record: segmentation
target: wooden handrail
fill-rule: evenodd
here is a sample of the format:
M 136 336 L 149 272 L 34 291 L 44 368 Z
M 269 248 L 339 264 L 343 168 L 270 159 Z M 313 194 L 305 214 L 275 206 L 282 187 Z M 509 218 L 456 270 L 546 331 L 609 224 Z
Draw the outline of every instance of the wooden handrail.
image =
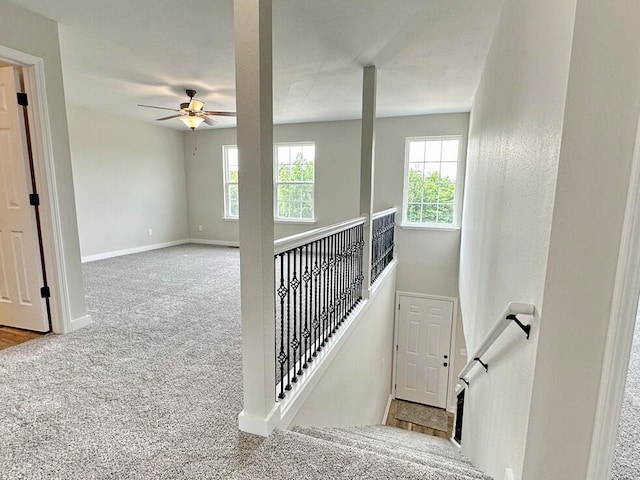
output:
M 488 371 L 488 365 L 482 361 L 482 357 L 499 337 L 512 321 L 524 330 L 527 335 L 527 340 L 529 336 L 530 325 L 524 325 L 517 319 L 516 315 L 533 315 L 535 311 L 535 306 L 531 304 L 517 303 L 509 303 L 505 310 L 500 316 L 481 344 L 469 358 L 469 360 L 457 377 L 469 386 L 469 382 L 466 376 L 472 369 L 475 365 L 480 364 Z

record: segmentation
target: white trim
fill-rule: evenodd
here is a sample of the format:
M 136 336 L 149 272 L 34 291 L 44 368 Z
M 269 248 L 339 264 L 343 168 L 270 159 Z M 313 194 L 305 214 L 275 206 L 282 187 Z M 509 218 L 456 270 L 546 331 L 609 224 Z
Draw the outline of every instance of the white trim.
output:
M 223 220 L 238 220 L 238 216 L 231 216 L 229 213 L 229 195 L 228 189 L 229 185 L 238 185 L 238 182 L 229 182 L 228 179 L 228 158 L 227 153 L 229 149 L 234 148 L 236 151 L 236 155 L 239 162 L 239 154 L 237 145 L 222 145 L 223 152 L 222 156 L 223 162 L 223 203 L 224 213 Z
M 590 456 L 587 473 L 587 480 L 598 480 L 611 477 L 611 471 L 618 430 L 619 421 L 634 333 L 634 329 L 640 295 L 640 218 L 640 121 L 638 126 L 624 221 L 620 247 L 606 342 L 601 374 L 599 394 L 595 417 Z
M 454 370 L 457 348 L 457 326 L 460 313 L 458 300 L 457 297 L 454 301 L 454 314 L 452 326 L 449 357 L 449 362 L 450 366 L 447 393 L 447 411 L 455 414 L 457 405 L 457 396 L 455 393 L 455 385 L 457 382 Z
M 216 240 L 202 239 L 192 239 L 187 240 L 187 243 L 201 244 L 208 245 L 222 246 L 235 247 L 239 247 L 240 245 L 239 241 Z
M 274 164 L 273 172 L 274 176 L 273 183 L 273 197 L 274 223 L 316 223 L 315 217 L 316 203 L 315 199 L 316 195 L 316 146 L 315 141 L 302 141 L 300 142 L 274 142 L 273 147 L 273 160 Z M 313 146 L 314 151 L 313 166 L 313 181 L 278 182 L 278 162 L 277 147 L 286 146 L 290 148 L 294 146 L 300 146 L 304 148 L 306 146 Z M 280 217 L 278 214 L 278 185 L 300 185 L 312 185 L 313 189 L 312 210 L 312 216 L 307 219 Z
M 4 46 L 0 45 L 0 59 L 23 67 L 25 87 L 30 98 L 29 122 L 33 152 L 34 166 L 39 193 L 43 199 L 41 203 L 42 238 L 48 282 L 52 294 L 50 299 L 52 328 L 54 333 L 68 333 L 71 328 L 71 307 L 67 285 L 67 277 L 64 254 L 62 228 L 59 212 L 58 197 L 50 123 L 47 99 L 44 62 L 42 58 Z
M 396 206 L 395 206 L 385 210 L 373 213 L 371 220 L 375 220 L 393 213 L 397 213 L 398 209 Z
M 399 228 L 407 230 L 422 230 L 435 231 L 456 232 L 460 231 L 460 226 L 444 224 L 441 227 L 437 224 L 408 224 L 400 223 Z
M 73 332 L 86 327 L 92 324 L 93 322 L 91 315 L 88 314 L 73 320 L 71 322 L 70 332 Z
M 397 263 L 397 259 L 395 256 L 392 261 L 388 264 L 380 274 L 373 284 L 369 289 L 369 297 L 375 295 L 380 287 L 384 282 L 384 279 L 391 274 L 392 269 L 395 269 Z
M 434 300 L 448 301 L 453 303 L 452 321 L 450 334 L 449 355 L 449 365 L 448 378 L 446 392 L 445 409 L 450 412 L 450 392 L 453 379 L 453 375 L 455 344 L 455 337 L 458 308 L 458 298 L 452 297 L 401 291 L 396 292 L 395 314 L 394 319 L 395 325 L 394 329 L 393 350 L 392 375 L 392 389 L 393 397 L 396 398 L 397 374 L 396 376 L 397 366 L 398 344 L 399 318 L 399 313 L 400 297 L 405 296 L 405 297 L 422 298 Z
M 389 411 L 391 406 L 391 404 L 394 398 L 393 394 L 388 395 L 388 399 L 387 403 L 383 417 L 381 424 L 386 425 L 388 418 Z
M 327 227 L 323 227 L 298 234 L 276 240 L 274 243 L 275 254 L 277 254 L 334 234 L 364 223 L 367 217 L 363 216 L 358 218 L 332 225 Z
M 238 426 L 241 431 L 265 437 L 269 436 L 274 429 L 278 425 L 280 418 L 280 404 L 276 403 L 270 413 L 264 419 L 259 417 L 246 415 L 244 409 L 238 414 Z
M 188 239 L 166 242 L 120 250 L 85 256 L 82 257 L 82 263 L 86 263 L 110 258 L 127 255 L 175 246 L 190 243 L 195 243 Z
M 314 218 L 306 219 L 283 218 L 274 218 L 274 223 L 279 224 L 316 224 L 317 222 L 315 218 L 314 216 Z
M 465 142 L 464 136 L 460 134 L 451 134 L 449 135 L 433 135 L 405 137 L 404 174 L 403 172 L 403 196 L 400 215 L 400 224 L 401 228 L 411 228 L 412 225 L 419 229 L 459 229 L 462 216 L 463 197 L 464 191 L 466 150 L 462 148 Z M 408 187 L 409 163 L 409 145 L 410 141 L 438 141 L 451 140 L 458 139 L 458 157 L 457 161 L 456 186 L 454 201 L 454 205 L 453 220 L 452 224 L 436 227 L 430 224 L 410 224 L 406 219 Z

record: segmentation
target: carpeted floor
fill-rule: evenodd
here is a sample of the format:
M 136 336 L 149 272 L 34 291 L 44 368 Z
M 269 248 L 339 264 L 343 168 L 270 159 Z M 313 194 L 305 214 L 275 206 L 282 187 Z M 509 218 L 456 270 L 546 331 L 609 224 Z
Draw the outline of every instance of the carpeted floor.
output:
M 447 440 L 396 436 L 412 434 L 385 426 L 381 431 L 358 430 L 344 433 L 342 442 L 327 442 L 328 431 L 318 429 L 314 435 L 279 430 L 267 440 L 238 432 L 237 417 L 242 401 L 239 294 L 239 258 L 237 249 L 187 245 L 84 264 L 88 305 L 95 324 L 66 336 L 51 335 L 0 351 L 0 479 L 83 479 L 319 479 L 484 479 Z M 418 461 L 397 447 L 384 449 L 394 442 L 420 454 Z M 371 446 L 367 449 L 364 437 L 371 437 Z
M 242 407 L 239 306 L 239 250 L 188 245 L 84 264 L 87 299 L 94 325 L 66 336 L 48 336 L 0 352 L 0 479 L 22 478 L 32 480 L 40 478 L 73 479 L 122 478 L 161 479 L 227 478 L 263 440 L 237 431 L 237 415 Z
M 617 442 L 614 459 L 612 478 L 616 480 L 637 480 L 640 476 L 640 319 L 637 319 L 635 329 L 633 344 L 623 402 Z

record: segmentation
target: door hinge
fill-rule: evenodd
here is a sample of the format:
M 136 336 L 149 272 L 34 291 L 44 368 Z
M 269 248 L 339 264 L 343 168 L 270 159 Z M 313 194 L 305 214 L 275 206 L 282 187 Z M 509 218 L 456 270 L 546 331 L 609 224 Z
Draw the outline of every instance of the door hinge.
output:
M 398 351 L 398 344 L 396 344 L 396 351 Z
M 48 286 L 44 286 L 40 289 L 41 297 L 42 298 L 50 298 L 50 289 Z
M 400 303 L 398 303 L 398 310 L 400 310 Z
M 18 92 L 17 93 L 17 100 L 19 105 L 24 107 L 28 106 L 28 97 L 26 93 Z
M 35 193 L 31 193 L 33 194 L 29 194 L 29 199 L 30 205 L 34 206 L 38 206 L 40 205 L 39 194 Z

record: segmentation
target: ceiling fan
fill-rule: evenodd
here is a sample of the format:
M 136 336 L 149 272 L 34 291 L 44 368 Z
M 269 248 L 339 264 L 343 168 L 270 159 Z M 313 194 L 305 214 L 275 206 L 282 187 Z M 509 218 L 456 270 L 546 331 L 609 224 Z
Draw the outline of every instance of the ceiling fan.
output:
M 194 98 L 197 92 L 195 90 L 187 89 L 186 94 L 189 98 L 188 102 L 181 103 L 179 109 L 170 108 L 138 104 L 138 106 L 152 108 L 175 111 L 180 113 L 156 119 L 160 121 L 177 118 L 184 122 L 186 126 L 194 130 L 203 122 L 209 125 L 215 125 L 215 121 L 208 116 L 224 116 L 235 117 L 237 112 L 213 111 L 207 111 L 203 110 L 204 104 L 203 102 Z

